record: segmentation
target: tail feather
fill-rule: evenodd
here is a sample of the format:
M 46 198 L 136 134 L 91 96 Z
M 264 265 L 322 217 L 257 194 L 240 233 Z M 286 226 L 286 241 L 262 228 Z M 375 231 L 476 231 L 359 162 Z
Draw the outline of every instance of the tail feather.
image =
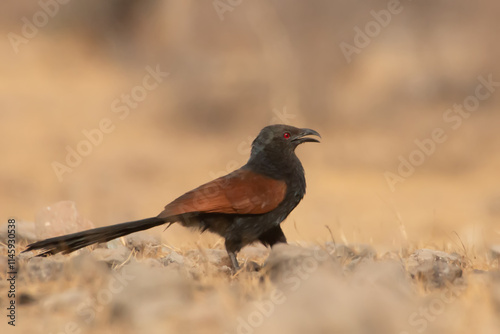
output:
M 44 250 L 44 252 L 36 256 L 46 256 L 60 253 L 67 254 L 87 246 L 97 243 L 105 242 L 139 231 L 148 229 L 169 222 L 164 218 L 153 217 L 146 219 L 97 228 L 66 235 L 61 236 L 39 241 L 28 245 L 24 252 L 35 250 Z

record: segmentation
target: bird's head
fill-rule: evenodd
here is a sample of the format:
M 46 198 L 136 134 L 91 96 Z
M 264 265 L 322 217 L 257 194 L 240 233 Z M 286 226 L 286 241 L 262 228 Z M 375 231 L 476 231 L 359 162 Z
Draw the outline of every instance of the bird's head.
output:
M 275 125 L 271 125 L 263 128 L 252 144 L 252 151 L 251 155 L 254 156 L 258 154 L 262 151 L 279 155 L 284 154 L 289 154 L 293 153 L 296 147 L 301 144 L 307 142 L 319 142 L 319 140 L 309 136 L 316 136 L 321 138 L 320 134 L 315 130 L 304 128 L 297 128 L 292 126 L 281 124 L 277 124 Z

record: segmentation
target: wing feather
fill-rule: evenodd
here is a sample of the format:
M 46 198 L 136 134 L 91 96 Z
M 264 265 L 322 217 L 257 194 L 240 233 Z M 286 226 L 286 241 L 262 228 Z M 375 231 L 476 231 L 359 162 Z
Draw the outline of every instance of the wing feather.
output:
M 231 214 L 262 214 L 273 210 L 283 201 L 286 191 L 286 182 L 274 179 L 258 174 L 246 169 L 239 169 L 227 175 L 209 182 L 195 189 L 184 194 L 167 205 L 162 213 L 158 216 L 160 218 L 194 212 L 218 213 Z

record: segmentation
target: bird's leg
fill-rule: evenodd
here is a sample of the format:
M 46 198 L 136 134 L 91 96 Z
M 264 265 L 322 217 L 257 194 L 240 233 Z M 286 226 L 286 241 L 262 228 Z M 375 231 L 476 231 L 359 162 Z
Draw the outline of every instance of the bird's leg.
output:
M 237 260 L 236 253 L 234 252 L 229 252 L 228 250 L 228 254 L 232 264 L 234 271 L 237 272 L 240 268 L 240 267 Z
M 239 264 L 238 263 L 236 255 L 237 253 L 241 248 L 241 242 L 237 239 L 229 239 L 229 238 L 225 240 L 225 247 L 232 264 L 234 272 L 237 272 L 240 268 Z

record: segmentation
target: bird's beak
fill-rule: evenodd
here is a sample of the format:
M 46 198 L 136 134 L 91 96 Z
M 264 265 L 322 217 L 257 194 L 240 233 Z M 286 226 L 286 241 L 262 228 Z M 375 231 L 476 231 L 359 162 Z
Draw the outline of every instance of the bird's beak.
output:
M 300 129 L 300 133 L 293 138 L 293 142 L 297 143 L 297 145 L 306 142 L 320 142 L 319 140 L 315 138 L 308 137 L 306 136 L 312 135 L 317 136 L 321 138 L 320 134 L 316 131 L 311 129 L 303 128 L 304 129 Z

